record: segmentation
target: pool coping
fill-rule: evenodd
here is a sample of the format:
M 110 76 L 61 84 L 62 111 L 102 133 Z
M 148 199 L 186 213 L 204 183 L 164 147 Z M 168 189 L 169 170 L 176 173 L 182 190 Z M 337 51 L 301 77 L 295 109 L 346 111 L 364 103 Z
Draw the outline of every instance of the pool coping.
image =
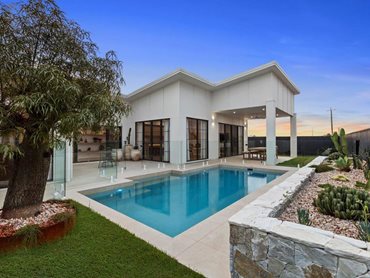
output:
M 217 164 L 201 166 L 189 169 L 163 169 L 150 173 L 130 176 L 117 182 L 100 184 L 87 185 L 83 188 L 69 190 L 66 196 L 86 206 L 144 240 L 170 256 L 175 258 L 181 263 L 207 276 L 213 276 L 226 277 L 230 274 L 228 266 L 222 265 L 217 261 L 222 258 L 222 263 L 227 262 L 229 257 L 228 240 L 226 241 L 227 249 L 223 242 L 215 246 L 206 241 L 220 229 L 226 229 L 225 224 L 228 228 L 228 219 L 246 205 L 276 185 L 280 183 L 295 172 L 297 168 L 274 166 L 263 166 L 259 167 L 238 163 L 217 163 Z M 89 198 L 84 194 L 91 194 L 132 185 L 135 179 L 149 178 L 154 176 L 171 174 L 182 175 L 207 169 L 218 168 L 220 167 L 231 168 L 252 168 L 259 171 L 279 172 L 283 174 L 265 185 L 212 215 L 176 236 L 171 237 L 117 211 Z M 205 250 L 211 249 L 217 263 L 213 266 L 204 267 L 205 262 L 199 261 L 192 261 L 192 251 L 193 249 L 201 253 Z M 222 270 L 214 273 L 215 268 L 220 268 L 221 266 Z

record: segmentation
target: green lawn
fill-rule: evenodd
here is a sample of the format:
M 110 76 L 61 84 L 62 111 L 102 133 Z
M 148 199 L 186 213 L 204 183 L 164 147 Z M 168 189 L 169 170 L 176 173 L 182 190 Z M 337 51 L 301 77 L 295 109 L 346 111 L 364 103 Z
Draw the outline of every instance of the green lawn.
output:
M 279 166 L 296 167 L 297 167 L 299 163 L 300 167 L 304 166 L 313 160 L 316 156 L 299 156 L 284 162 L 278 164 Z
M 100 277 L 203 277 L 182 265 L 172 258 L 108 220 L 77 203 L 78 213 L 77 224 L 73 231 L 66 237 L 58 241 L 32 249 L 24 249 L 0 255 L 0 277 L 86 277 L 91 278 Z

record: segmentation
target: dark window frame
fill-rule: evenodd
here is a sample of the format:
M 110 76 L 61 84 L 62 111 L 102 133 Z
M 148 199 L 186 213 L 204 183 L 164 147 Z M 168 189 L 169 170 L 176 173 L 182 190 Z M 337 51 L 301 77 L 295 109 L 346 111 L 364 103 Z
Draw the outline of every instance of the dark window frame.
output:
M 145 160 L 162 162 L 169 163 L 170 161 L 170 118 L 161 118 L 163 119 L 158 119 L 139 121 L 135 122 L 135 145 L 137 145 L 138 140 L 137 135 L 138 137 L 138 124 L 142 124 L 142 128 L 141 133 L 142 137 L 141 140 L 142 144 L 141 149 L 142 159 Z M 154 160 L 153 157 L 153 153 L 149 158 L 144 156 L 145 155 L 144 148 L 144 138 L 145 122 L 150 122 L 150 144 L 153 144 L 153 122 L 157 122 L 155 121 L 160 121 L 160 129 L 161 139 L 162 139 L 163 131 L 163 121 L 168 121 L 168 160 L 163 160 L 164 153 L 164 149 L 160 153 L 160 159 L 158 160 Z M 161 148 L 161 151 L 165 141 L 161 140 L 160 145 L 160 150 Z
M 208 120 L 190 117 L 186 117 L 186 161 L 189 162 L 203 160 L 209 159 L 209 122 Z M 196 141 L 199 142 L 199 127 L 198 122 L 201 121 L 206 122 L 206 130 L 207 134 L 206 139 L 206 157 L 204 158 L 199 158 L 200 154 L 197 152 L 196 157 L 197 155 L 196 159 L 188 159 L 188 151 L 189 153 L 188 145 L 189 147 L 188 140 L 189 142 L 188 135 L 188 130 L 189 132 L 188 123 L 188 119 L 192 120 L 196 120 L 196 133 L 197 133 L 196 137 Z
M 230 126 L 230 139 L 229 137 L 230 143 L 230 154 L 228 157 L 226 154 L 226 140 L 224 140 L 223 144 L 224 154 L 225 155 L 221 156 L 220 147 L 221 142 L 220 141 L 220 131 L 218 133 L 218 137 L 219 143 L 218 147 L 219 153 L 219 158 L 229 157 L 234 156 L 240 155 L 243 153 L 244 145 L 244 139 L 245 127 L 242 125 L 236 125 L 220 122 L 218 123 L 219 131 L 220 129 L 220 125 L 223 125 L 223 130 L 224 130 L 223 134 L 225 134 L 226 126 Z M 232 138 L 233 138 L 233 128 L 231 127 L 236 127 L 236 131 L 237 144 L 234 146 Z M 240 126 L 243 130 L 241 139 L 242 141 L 241 148 L 243 149 L 239 150 L 239 130 Z M 233 151 L 236 146 L 237 150 L 237 154 L 233 155 Z

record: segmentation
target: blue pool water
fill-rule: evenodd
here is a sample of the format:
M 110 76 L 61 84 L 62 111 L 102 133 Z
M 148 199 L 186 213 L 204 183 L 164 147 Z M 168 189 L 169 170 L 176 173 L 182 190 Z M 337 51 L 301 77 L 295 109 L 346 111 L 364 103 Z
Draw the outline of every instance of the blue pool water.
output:
M 211 169 L 181 176 L 164 176 L 136 181 L 134 185 L 104 192 L 87 195 L 91 198 L 136 220 L 172 237 L 176 236 L 194 225 L 275 179 L 279 174 L 240 169 L 220 168 Z

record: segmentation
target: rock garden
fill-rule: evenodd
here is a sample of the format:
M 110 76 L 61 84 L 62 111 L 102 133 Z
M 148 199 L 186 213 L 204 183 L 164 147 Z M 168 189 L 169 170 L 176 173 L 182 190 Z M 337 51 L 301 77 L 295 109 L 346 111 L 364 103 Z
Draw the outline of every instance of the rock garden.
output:
M 349 156 L 346 143 L 345 132 L 342 128 L 339 134 L 335 133 L 332 138 L 335 148 L 334 150 L 326 150 L 328 157 L 324 162 L 319 165 L 312 165 L 315 169 L 315 173 L 307 185 L 302 188 L 278 218 L 281 220 L 288 221 L 316 227 L 342 235 L 366 241 L 370 238 L 370 226 L 368 222 L 369 218 L 370 194 L 368 191 L 370 188 L 370 153 L 366 152 L 359 156 L 355 155 Z

